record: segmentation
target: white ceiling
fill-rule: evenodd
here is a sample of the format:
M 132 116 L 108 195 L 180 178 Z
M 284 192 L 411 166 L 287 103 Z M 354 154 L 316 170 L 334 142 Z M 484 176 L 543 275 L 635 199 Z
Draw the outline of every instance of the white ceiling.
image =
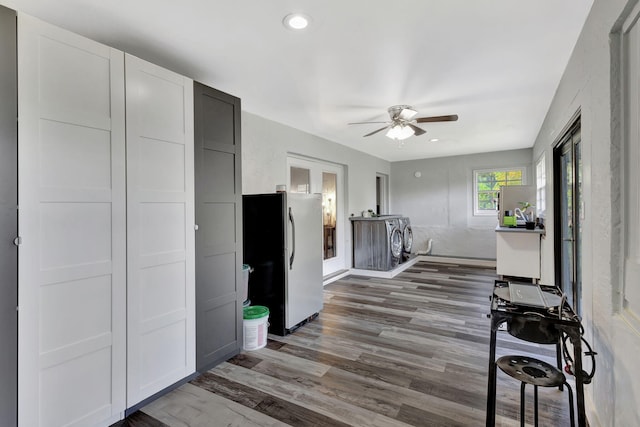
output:
M 3 4 L 159 64 L 241 98 L 244 110 L 390 161 L 403 160 L 523 148 L 532 146 L 593 0 L 397 0 L 393 2 L 374 0 L 0 0 Z M 410 104 L 423 116 L 459 114 L 458 122 L 421 124 L 428 134 L 408 139 L 401 149 L 382 132 L 367 138 L 361 137 L 381 125 L 346 125 L 351 122 L 388 120 L 387 107 L 397 104 Z M 282 17 L 292 12 L 303 12 L 313 19 L 309 28 L 301 33 L 283 28 Z

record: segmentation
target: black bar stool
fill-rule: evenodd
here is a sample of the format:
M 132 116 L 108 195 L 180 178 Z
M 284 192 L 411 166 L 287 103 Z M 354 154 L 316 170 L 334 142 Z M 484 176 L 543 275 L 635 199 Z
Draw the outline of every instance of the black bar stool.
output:
M 566 385 L 569 395 L 570 415 L 571 427 L 575 426 L 573 402 L 573 392 L 564 375 L 561 371 L 552 365 L 540 360 L 526 356 L 512 355 L 500 357 L 496 362 L 497 366 L 508 375 L 520 381 L 521 381 L 521 396 L 520 413 L 521 426 L 525 426 L 525 384 L 532 384 L 534 387 L 534 425 L 538 427 L 538 386 L 545 387 L 558 387 L 562 385 Z

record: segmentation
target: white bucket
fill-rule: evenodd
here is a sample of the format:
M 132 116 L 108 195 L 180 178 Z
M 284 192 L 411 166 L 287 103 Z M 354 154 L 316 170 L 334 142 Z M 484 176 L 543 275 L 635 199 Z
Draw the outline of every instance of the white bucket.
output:
M 256 350 L 265 347 L 267 343 L 268 325 L 268 321 L 269 311 L 267 307 L 261 306 L 251 306 L 243 308 L 243 350 Z

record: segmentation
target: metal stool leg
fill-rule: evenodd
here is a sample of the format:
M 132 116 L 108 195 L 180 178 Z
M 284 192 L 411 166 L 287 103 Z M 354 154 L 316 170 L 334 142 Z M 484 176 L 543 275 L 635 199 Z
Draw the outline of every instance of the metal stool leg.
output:
M 570 386 L 567 382 L 563 383 L 566 385 L 568 391 L 569 397 L 570 413 L 570 417 L 571 427 L 575 427 L 575 419 L 573 401 L 573 394 L 572 390 Z
M 561 340 L 561 337 L 558 342 L 556 344 L 556 355 L 557 367 L 560 372 L 564 371 L 563 370 L 562 363 Z M 558 387 L 561 392 L 563 389 L 563 384 L 562 384 Z
M 521 427 L 525 427 L 525 387 L 526 383 L 525 382 L 521 382 L 521 407 L 520 414 L 521 424 L 520 422 Z
M 534 427 L 538 427 L 538 386 L 534 385 Z

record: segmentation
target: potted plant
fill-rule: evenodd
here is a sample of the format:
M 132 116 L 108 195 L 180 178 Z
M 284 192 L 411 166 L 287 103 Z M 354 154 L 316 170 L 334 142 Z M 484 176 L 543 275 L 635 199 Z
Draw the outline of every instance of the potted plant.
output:
M 521 211 L 524 217 L 526 230 L 527 229 L 535 229 L 534 214 L 532 208 L 536 207 L 527 201 L 524 202 L 518 202 L 521 206 Z M 527 212 L 530 208 L 531 212 Z

